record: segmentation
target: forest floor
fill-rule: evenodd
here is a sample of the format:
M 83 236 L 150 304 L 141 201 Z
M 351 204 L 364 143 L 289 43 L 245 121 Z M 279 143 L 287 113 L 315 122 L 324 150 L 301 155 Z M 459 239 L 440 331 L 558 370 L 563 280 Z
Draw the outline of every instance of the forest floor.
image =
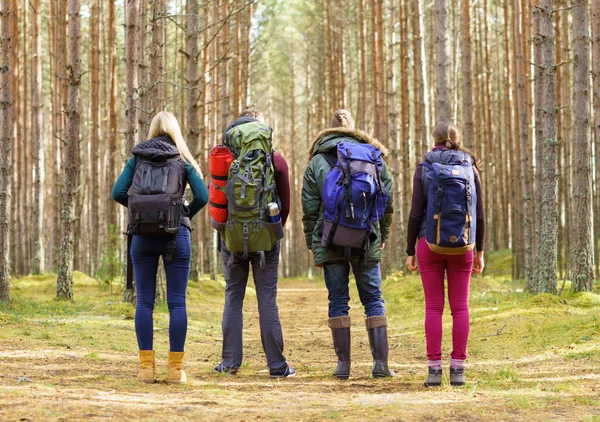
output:
M 330 375 L 335 362 L 327 320 L 327 293 L 322 280 L 293 279 L 280 281 L 278 300 L 286 345 L 286 356 L 299 375 L 287 380 L 270 380 L 261 347 L 254 290 L 249 286 L 245 304 L 245 361 L 237 376 L 214 374 L 211 369 L 220 361 L 223 282 L 206 280 L 189 283 L 189 324 L 185 366 L 190 381 L 187 385 L 145 384 L 137 382 L 137 353 L 131 305 L 122 303 L 118 293 L 111 294 L 107 285 L 76 272 L 73 303 L 55 302 L 55 276 L 28 277 L 12 281 L 12 302 L 0 306 L 0 420 L 14 421 L 79 420 L 345 420 L 565 420 L 600 421 L 600 296 L 596 294 L 571 294 L 566 287 L 560 297 L 546 295 L 532 296 L 522 292 L 522 285 L 503 276 L 510 264 L 508 252 L 492 256 L 487 276 L 473 278 L 471 298 L 472 327 L 465 388 L 450 387 L 446 372 L 442 388 L 434 389 L 423 388 L 426 366 L 423 326 L 423 299 L 418 276 L 395 274 L 385 279 L 384 290 L 390 321 L 390 362 L 397 376 L 389 381 L 370 379 L 371 358 L 360 303 L 352 285 L 352 375 L 349 381 L 338 381 Z M 155 341 L 158 375 L 163 381 L 166 375 L 168 312 L 163 302 L 155 310 Z M 449 352 L 450 316 L 445 315 L 445 352 Z

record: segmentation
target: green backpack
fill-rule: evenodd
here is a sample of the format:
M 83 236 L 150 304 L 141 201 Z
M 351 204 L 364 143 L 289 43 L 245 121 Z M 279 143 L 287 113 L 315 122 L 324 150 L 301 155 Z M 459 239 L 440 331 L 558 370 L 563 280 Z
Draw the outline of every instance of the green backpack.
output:
M 247 123 L 234 127 L 225 134 L 225 143 L 235 158 L 230 167 L 225 191 L 228 202 L 228 219 L 221 231 L 226 248 L 231 252 L 243 253 L 244 258 L 253 252 L 260 252 L 264 258 L 264 252 L 272 250 L 279 239 L 274 226 L 282 223 L 269 223 L 267 216 L 267 205 L 271 202 L 278 202 L 276 191 L 272 144 L 272 129 L 267 125 L 259 121 Z

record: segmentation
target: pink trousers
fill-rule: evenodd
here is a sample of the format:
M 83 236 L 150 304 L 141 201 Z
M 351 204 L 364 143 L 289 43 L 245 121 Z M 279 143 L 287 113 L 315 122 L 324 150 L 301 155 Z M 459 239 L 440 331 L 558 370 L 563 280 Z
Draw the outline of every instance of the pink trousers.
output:
M 473 251 L 460 255 L 442 255 L 432 252 L 426 242 L 424 237 L 418 240 L 417 257 L 423 285 L 426 304 L 425 329 L 427 348 L 428 361 L 439 361 L 442 357 L 442 317 L 445 299 L 444 277 L 447 273 L 448 287 L 448 296 L 453 323 L 452 328 L 452 339 L 453 349 L 451 353 L 451 359 L 462 360 L 466 359 L 466 350 L 470 327 L 468 301 L 470 281 L 473 261 Z

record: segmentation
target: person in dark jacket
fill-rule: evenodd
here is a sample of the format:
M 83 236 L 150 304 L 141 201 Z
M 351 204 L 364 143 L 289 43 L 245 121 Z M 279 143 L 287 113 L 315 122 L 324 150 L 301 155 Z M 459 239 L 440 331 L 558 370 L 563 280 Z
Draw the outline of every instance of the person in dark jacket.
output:
M 261 257 L 259 253 L 249 253 L 247 257 L 240 253 L 228 251 L 223 241 L 220 246 L 223 261 L 226 284 L 224 309 L 222 323 L 223 344 L 222 349 L 222 359 L 218 366 L 213 369 L 217 372 L 235 375 L 242 363 L 243 355 L 242 333 L 243 329 L 243 315 L 242 310 L 251 264 L 258 304 L 261 339 L 271 377 L 276 378 L 292 377 L 297 373 L 287 362 L 283 354 L 284 344 L 277 303 L 276 304 L 280 247 L 279 241 L 272 250 L 264 253 L 264 266 L 260 265 Z M 273 161 L 275 173 L 276 192 L 281 204 L 280 212 L 282 223 L 285 226 L 290 210 L 290 191 L 288 165 L 283 156 L 273 151 Z M 246 123 L 259 121 L 264 123 L 264 118 L 261 112 L 255 109 L 246 109 L 224 130 L 225 134 L 235 127 Z
M 192 190 L 193 200 L 187 207 L 187 217 L 183 218 L 181 226 L 176 237 L 171 259 L 164 259 L 168 252 L 169 237 L 150 237 L 134 235 L 131 246 L 131 256 L 135 277 L 137 296 L 135 319 L 135 327 L 138 343 L 141 369 L 137 377 L 141 382 L 155 382 L 155 352 L 153 348 L 153 312 L 155 299 L 157 272 L 159 257 L 163 257 L 167 288 L 167 302 L 170 315 L 169 333 L 170 347 L 168 358 L 168 383 L 185 383 L 187 378 L 182 366 L 187 328 L 186 293 L 191 261 L 190 219 L 208 203 L 208 192 L 202 178 L 202 173 L 183 139 L 179 125 L 175 117 L 170 113 L 161 111 L 152 120 L 147 141 L 138 144 L 133 151 L 134 157 L 129 160 L 114 186 L 112 192 L 113 199 L 124 206 L 128 206 L 129 196 L 128 192 L 135 175 L 137 157 L 151 159 L 160 154 L 179 155 L 185 160 L 185 179 Z
M 428 192 L 425 191 L 423 181 L 425 176 L 422 164 L 417 166 L 414 177 L 412 202 L 408 226 L 406 267 L 411 271 L 420 269 L 426 304 L 425 328 L 428 362 L 428 376 L 424 386 L 431 387 L 441 385 L 442 375 L 442 316 L 444 308 L 445 286 L 444 280 L 446 275 L 448 286 L 448 298 L 453 319 L 452 336 L 453 346 L 450 363 L 450 385 L 460 386 L 465 384 L 464 371 L 464 364 L 470 327 L 468 301 L 471 272 L 481 273 L 484 264 L 485 220 L 477 158 L 469 151 L 460 146 L 460 134 L 458 128 L 450 123 L 440 123 L 435 128 L 432 134 L 435 145 L 426 158 L 433 162 L 438 162 L 444 156 L 446 160 L 457 154 L 472 161 L 477 202 L 476 204 L 475 245 L 477 252 L 475 257 L 472 250 L 463 253 L 449 255 L 435 252 L 431 250 L 425 238 Z
M 329 292 L 329 326 L 332 331 L 334 348 L 338 358 L 338 365 L 333 375 L 341 379 L 348 379 L 350 371 L 350 329 L 351 323 L 349 315 L 349 272 L 352 267 L 361 301 L 365 309 L 367 330 L 374 362 L 372 370 L 373 377 L 386 377 L 393 376 L 393 372 L 388 366 L 388 347 L 387 322 L 381 288 L 380 262 L 382 257 L 382 251 L 389 236 L 393 213 L 393 199 L 390 193 L 383 218 L 374 223 L 377 238 L 371 242 L 363 257 L 353 256 L 348 261 L 342 254 L 326 249 L 322 244 L 322 231 L 324 216 L 322 194 L 325 178 L 331 167 L 325 154 L 335 153 L 338 143 L 345 142 L 370 144 L 376 146 L 385 156 L 389 152 L 383 145 L 362 131 L 355 129 L 352 115 L 346 110 L 337 110 L 331 120 L 331 127 L 318 134 L 309 153 L 309 163 L 304 175 L 302 192 L 303 224 L 307 247 L 313 252 L 315 265 L 324 269 L 325 282 Z M 384 162 L 381 179 L 388 192 L 392 193 L 392 181 L 387 167 Z

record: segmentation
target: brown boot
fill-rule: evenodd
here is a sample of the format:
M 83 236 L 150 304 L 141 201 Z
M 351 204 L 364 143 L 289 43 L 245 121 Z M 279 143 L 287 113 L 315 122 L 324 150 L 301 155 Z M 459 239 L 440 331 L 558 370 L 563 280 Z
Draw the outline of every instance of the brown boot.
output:
M 141 368 L 138 374 L 138 380 L 142 382 L 149 383 L 155 383 L 155 350 L 140 350 L 139 352 L 140 366 Z
M 187 382 L 187 378 L 186 373 L 182 369 L 182 365 L 184 356 L 184 352 L 169 352 L 168 357 L 168 370 L 167 383 L 174 384 L 179 384 Z

